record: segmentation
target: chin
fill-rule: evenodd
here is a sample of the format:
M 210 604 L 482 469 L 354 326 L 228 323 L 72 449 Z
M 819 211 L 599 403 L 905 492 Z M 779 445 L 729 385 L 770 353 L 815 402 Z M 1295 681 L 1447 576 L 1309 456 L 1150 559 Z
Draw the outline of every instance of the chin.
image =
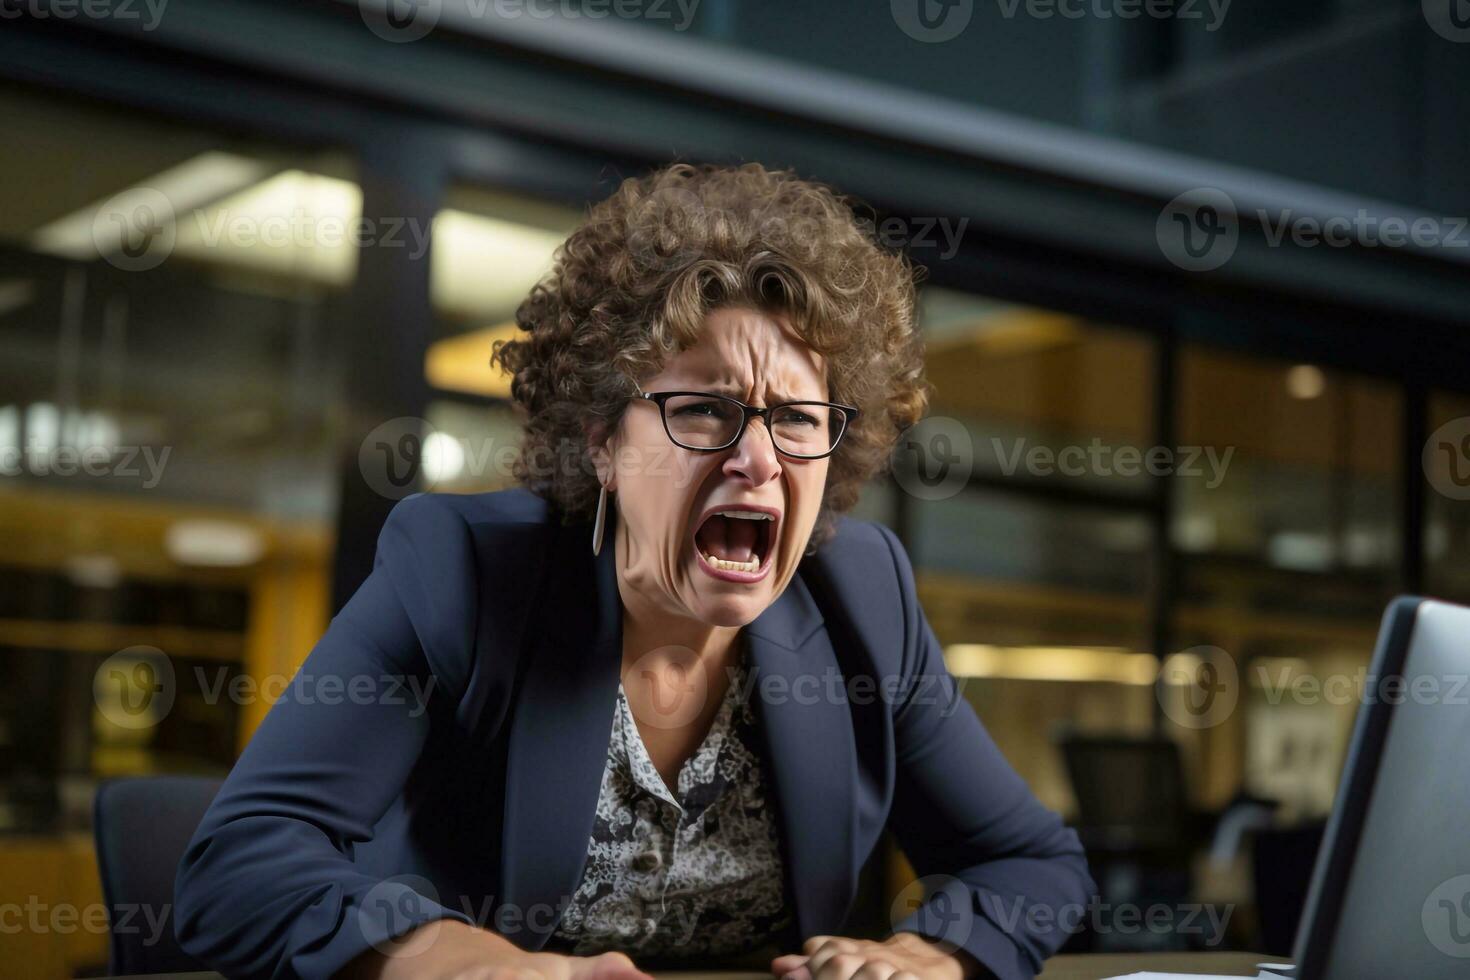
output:
M 763 588 L 759 595 L 706 596 L 701 598 L 695 610 L 697 617 L 702 621 L 713 626 L 740 628 L 747 625 L 758 617 L 770 604 L 771 598 Z

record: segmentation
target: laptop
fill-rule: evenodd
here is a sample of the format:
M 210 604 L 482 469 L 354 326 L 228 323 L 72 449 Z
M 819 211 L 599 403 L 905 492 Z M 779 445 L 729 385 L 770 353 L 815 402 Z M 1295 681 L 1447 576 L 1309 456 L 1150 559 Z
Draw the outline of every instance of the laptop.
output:
M 1317 860 L 1293 953 L 1295 968 L 1278 971 L 1297 980 L 1379 980 L 1398 977 L 1429 980 L 1470 977 L 1470 609 L 1435 600 L 1401 596 L 1385 612 L 1336 799 Z

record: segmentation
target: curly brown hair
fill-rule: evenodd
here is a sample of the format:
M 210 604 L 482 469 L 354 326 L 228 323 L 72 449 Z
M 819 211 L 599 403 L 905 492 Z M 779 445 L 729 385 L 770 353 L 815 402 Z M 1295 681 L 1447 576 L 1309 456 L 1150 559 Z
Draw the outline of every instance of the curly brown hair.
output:
M 676 163 L 639 178 L 625 179 L 614 194 L 592 207 L 587 218 L 556 251 L 553 266 L 515 311 L 524 337 L 495 343 L 491 362 L 512 375 L 511 393 L 524 423 L 524 438 L 513 471 L 517 479 L 561 509 L 565 520 L 587 519 L 594 509 L 599 486 L 587 449 L 587 434 L 616 427 L 637 383 L 661 371 L 663 360 L 697 343 L 707 312 L 729 305 L 785 315 L 798 336 L 826 359 L 830 398 L 862 410 L 833 455 L 812 546 L 831 536 L 835 515 L 853 507 L 864 484 L 885 469 L 901 432 L 922 418 L 931 392 L 923 374 L 923 341 L 917 324 L 916 287 L 921 272 L 903 255 L 878 244 L 871 221 L 859 218 L 850 199 L 827 186 L 752 162 L 736 167 Z

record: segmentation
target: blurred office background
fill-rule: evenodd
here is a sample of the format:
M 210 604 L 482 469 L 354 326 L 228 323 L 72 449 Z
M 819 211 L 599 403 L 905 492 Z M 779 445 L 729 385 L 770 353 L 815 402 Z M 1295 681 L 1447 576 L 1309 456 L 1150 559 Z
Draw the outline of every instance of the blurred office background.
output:
M 585 208 L 629 177 L 675 158 L 787 166 L 853 194 L 926 271 L 922 297 L 937 420 L 907 443 L 859 511 L 896 528 L 913 557 L 927 614 L 970 701 L 1031 787 L 1084 834 L 1106 902 L 1210 903 L 1235 910 L 1224 936 L 1091 927 L 1073 948 L 1188 948 L 1207 940 L 1279 954 L 1290 937 L 1291 897 L 1333 796 L 1356 701 L 1281 694 L 1299 680 L 1357 676 L 1367 662 L 1384 602 L 1404 590 L 1470 601 L 1470 443 L 1455 421 L 1470 416 L 1470 236 L 1454 216 L 1470 214 L 1470 26 L 1417 0 L 1239 0 L 1187 16 L 1122 18 L 1101 7 L 953 3 L 692 1 L 534 3 L 181 0 L 77 7 L 39 0 L 6 7 L 0 36 L 0 593 L 0 874 L 6 894 L 79 907 L 101 901 L 90 828 L 94 787 L 108 777 L 157 773 L 224 774 L 269 705 L 255 687 L 288 678 L 367 571 L 385 512 L 413 489 L 472 493 L 509 485 L 503 454 L 517 439 L 505 380 L 488 369 L 490 346 Z M 1450 240 L 1442 246 L 1272 243 L 1270 222 L 1360 215 L 1430 220 Z M 1169 201 L 1206 187 L 1237 212 L 1229 260 L 1203 270 L 1168 245 Z M 33 977 L 96 975 L 106 966 L 104 934 L 50 929 L 9 936 Z M 855 922 L 876 925 L 913 872 L 891 846 L 874 857 Z M 1072 448 L 1094 454 L 1079 472 L 1027 461 Z M 1138 468 L 1155 447 L 1178 451 L 1172 478 Z M 1194 686 L 1223 676 L 1233 686 L 1202 715 Z M 422 446 L 403 472 L 375 454 Z

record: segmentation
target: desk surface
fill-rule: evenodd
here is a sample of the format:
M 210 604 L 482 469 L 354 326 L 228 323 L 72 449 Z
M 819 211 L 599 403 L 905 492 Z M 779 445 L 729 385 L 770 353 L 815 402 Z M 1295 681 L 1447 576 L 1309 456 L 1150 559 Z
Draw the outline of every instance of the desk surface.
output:
M 1237 952 L 1213 952 L 1209 953 L 1111 954 L 1082 954 L 1057 956 L 1048 961 L 1039 980 L 1099 980 L 1145 971 L 1192 974 L 1238 975 L 1254 979 L 1258 973 L 1256 965 L 1263 962 L 1281 962 L 1260 954 Z M 658 980 L 772 980 L 770 973 L 717 971 L 713 972 L 653 971 Z
M 1096 980 L 1145 971 L 1204 974 L 1237 975 L 1254 978 L 1257 974 L 1256 963 L 1272 961 L 1270 957 L 1252 953 L 1218 952 L 1219 953 L 1102 954 L 1062 955 L 1049 960 L 1040 980 Z M 697 971 L 655 971 L 658 980 L 772 980 L 771 975 L 763 972 Z M 120 980 L 197 980 L 222 980 L 217 973 L 190 973 L 126 978 Z
M 1265 962 L 1284 962 L 1280 959 L 1253 953 L 1230 952 L 1210 953 L 1102 954 L 1062 955 L 1047 962 L 1041 980 L 1095 980 L 1146 971 L 1171 973 L 1237 975 L 1255 978 L 1258 972 L 1257 964 Z

